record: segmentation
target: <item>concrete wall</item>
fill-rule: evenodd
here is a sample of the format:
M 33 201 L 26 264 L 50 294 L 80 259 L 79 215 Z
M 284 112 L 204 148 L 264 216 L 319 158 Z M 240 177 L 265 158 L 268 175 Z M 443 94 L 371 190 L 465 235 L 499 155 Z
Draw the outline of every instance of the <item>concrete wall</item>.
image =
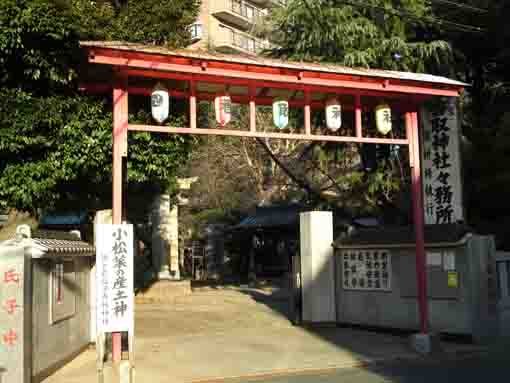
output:
M 432 331 L 465 334 L 471 334 L 477 337 L 482 337 L 486 331 L 488 317 L 487 312 L 488 303 L 487 294 L 488 280 L 487 276 L 488 242 L 479 237 L 474 237 L 466 244 L 456 248 L 428 248 L 427 251 L 439 252 L 447 250 L 455 254 L 455 270 L 458 274 L 458 288 L 448 287 L 448 272 L 438 265 L 427 265 L 430 326 Z M 348 290 L 343 288 L 343 265 L 340 248 L 336 250 L 336 277 L 337 322 L 418 330 L 419 314 L 416 296 L 415 259 L 414 248 L 393 248 L 388 250 L 391 255 L 391 290 L 386 292 L 382 291 L 368 291 Z
M 42 380 L 47 375 L 73 357 L 90 343 L 90 312 L 89 301 L 90 265 L 91 259 L 87 257 L 75 257 L 75 284 L 68 287 L 75 293 L 76 307 L 74 315 L 51 324 L 50 311 L 50 287 L 49 278 L 54 261 L 50 259 L 33 260 L 33 300 L 34 304 L 32 312 L 33 322 L 33 360 L 32 365 L 34 380 L 37 382 Z
M 510 337 L 510 252 L 497 252 L 495 261 L 498 266 L 494 268 L 496 283 L 498 290 L 497 298 L 498 298 L 496 310 L 497 310 L 498 320 L 498 328 L 500 336 Z
M 314 211 L 300 214 L 300 246 L 302 301 L 302 317 L 304 322 L 310 322 L 314 323 L 323 322 L 335 322 L 335 297 L 334 293 L 335 285 L 333 247 L 333 231 L 332 212 L 327 212 Z

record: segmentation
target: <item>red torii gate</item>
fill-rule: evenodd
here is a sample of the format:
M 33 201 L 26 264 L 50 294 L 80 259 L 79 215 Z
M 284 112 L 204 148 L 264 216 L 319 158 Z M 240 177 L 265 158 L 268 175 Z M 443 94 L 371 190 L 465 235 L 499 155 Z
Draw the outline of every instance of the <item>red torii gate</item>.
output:
M 413 210 L 416 244 L 416 267 L 421 333 L 428 333 L 428 319 L 426 273 L 424 241 L 424 217 L 422 196 L 419 143 L 418 110 L 421 103 L 433 96 L 458 97 L 465 84 L 444 77 L 391 71 L 347 68 L 339 66 L 304 63 L 292 63 L 255 57 L 226 56 L 187 50 L 173 51 L 158 47 L 116 42 L 81 42 L 88 56 L 88 63 L 108 65 L 113 69 L 113 80 L 106 83 L 87 82 L 81 85 L 82 89 L 89 92 L 113 92 L 113 224 L 120 224 L 122 211 L 122 157 L 127 155 L 127 131 L 140 131 L 179 134 L 217 135 L 375 144 L 408 145 L 411 170 Z M 150 95 L 152 88 L 128 84 L 128 79 L 136 80 L 141 78 L 179 80 L 188 84 L 187 90 L 169 90 L 170 96 L 178 98 L 187 98 L 189 103 L 189 127 L 175 127 L 151 125 L 136 125 L 128 123 L 128 93 Z M 233 103 L 249 104 L 249 130 L 215 129 L 197 129 L 197 100 L 212 100 L 216 95 L 212 92 L 199 92 L 198 83 L 241 87 L 246 90 L 231 96 Z M 265 88 L 280 89 L 303 93 L 302 99 L 296 97 L 288 101 L 290 106 L 304 108 L 304 134 L 256 131 L 256 105 L 271 105 L 273 98 L 265 96 L 266 92 L 256 90 Z M 381 138 L 364 136 L 362 124 L 362 97 L 392 99 L 405 114 L 406 138 Z M 312 100 L 312 93 L 346 95 L 354 97 L 349 105 L 342 105 L 344 110 L 353 110 L 356 136 L 343 136 L 339 134 L 323 135 L 314 134 L 311 129 L 311 108 L 324 108 L 324 100 Z M 120 361 L 120 334 L 113 334 L 113 361 Z

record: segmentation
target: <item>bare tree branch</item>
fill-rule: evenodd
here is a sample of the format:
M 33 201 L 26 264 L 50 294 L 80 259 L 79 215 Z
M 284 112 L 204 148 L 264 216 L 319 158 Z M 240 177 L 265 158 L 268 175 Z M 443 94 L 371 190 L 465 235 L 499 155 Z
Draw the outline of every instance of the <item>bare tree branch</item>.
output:
M 257 141 L 272 159 L 282 170 L 287 176 L 299 186 L 305 190 L 310 195 L 317 199 L 321 198 L 320 192 L 316 191 L 314 187 L 311 186 L 308 180 L 300 178 L 296 175 L 284 164 L 278 159 L 264 141 L 260 138 L 256 138 Z

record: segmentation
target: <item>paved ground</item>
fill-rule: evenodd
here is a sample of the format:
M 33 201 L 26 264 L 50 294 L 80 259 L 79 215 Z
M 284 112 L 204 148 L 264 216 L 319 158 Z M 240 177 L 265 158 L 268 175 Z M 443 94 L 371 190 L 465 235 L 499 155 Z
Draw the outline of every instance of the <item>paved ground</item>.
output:
M 268 373 L 284 373 L 310 369 L 327 369 L 353 366 L 400 357 L 404 358 L 415 357 L 407 345 L 407 338 L 392 335 L 345 328 L 326 328 L 314 330 L 292 326 L 286 316 L 287 306 L 284 290 L 270 289 L 202 288 L 188 296 L 180 298 L 173 305 L 137 305 L 136 310 L 136 381 L 155 383 L 186 383 L 223 377 L 252 376 Z M 52 376 L 46 379 L 43 383 L 95 383 L 95 352 L 91 350 L 84 353 Z M 466 349 L 466 346 L 449 344 L 446 348 L 450 351 Z
M 510 356 L 507 349 L 497 355 L 493 353 L 475 356 L 464 359 L 452 361 L 445 360 L 437 361 L 409 361 L 403 364 L 392 364 L 385 366 L 340 369 L 321 373 L 315 373 L 259 379 L 245 379 L 237 381 L 244 383 L 353 383 L 455 383 L 504 382 L 510 380 Z M 231 381 L 227 383 L 235 383 Z

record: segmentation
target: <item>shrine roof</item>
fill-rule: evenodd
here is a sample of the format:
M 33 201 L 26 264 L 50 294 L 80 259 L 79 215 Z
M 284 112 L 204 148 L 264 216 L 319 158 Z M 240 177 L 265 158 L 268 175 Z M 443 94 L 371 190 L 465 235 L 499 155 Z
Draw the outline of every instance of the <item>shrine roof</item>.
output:
M 299 226 L 299 214 L 302 212 L 309 211 L 310 207 L 295 205 L 291 205 L 287 206 L 257 207 L 255 212 L 245 218 L 238 224 L 234 226 L 231 230 L 262 229 L 262 228 L 266 229 L 287 227 L 292 228 Z
M 220 62 L 235 64 L 302 71 L 334 74 L 369 78 L 388 79 L 425 83 L 433 85 L 463 88 L 469 84 L 445 77 L 427 74 L 364 68 L 353 68 L 334 64 L 307 62 L 297 62 L 250 55 L 231 55 L 199 50 L 183 49 L 172 50 L 161 46 L 147 45 L 115 41 L 83 41 L 79 43 L 82 47 L 89 50 L 98 49 L 105 49 L 120 52 L 134 52 L 152 55 Z

